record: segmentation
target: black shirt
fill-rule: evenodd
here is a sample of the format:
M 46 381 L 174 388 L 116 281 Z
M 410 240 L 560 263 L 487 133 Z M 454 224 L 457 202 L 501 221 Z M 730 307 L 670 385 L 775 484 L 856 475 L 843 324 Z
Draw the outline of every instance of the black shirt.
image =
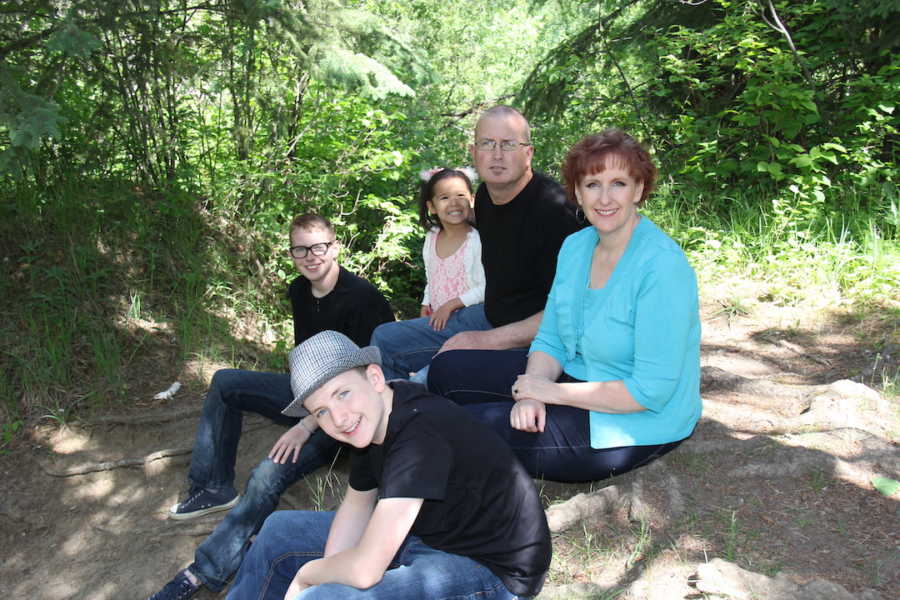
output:
M 422 386 L 404 381 L 392 381 L 393 403 L 383 444 L 370 446 L 354 453 L 349 483 L 354 490 L 363 491 L 378 488 L 378 498 L 424 498 L 424 503 L 410 531 L 428 545 L 439 550 L 468 557 L 488 567 L 514 595 L 533 596 L 540 591 L 550 563 L 552 548 L 546 517 L 533 481 L 500 437 L 485 425 L 477 421 L 463 408 L 444 398 L 430 393 Z
M 383 295 L 368 281 L 339 266 L 339 275 L 334 289 L 322 298 L 313 297 L 310 281 L 301 276 L 292 281 L 288 289 L 288 294 L 292 306 L 295 344 L 299 344 L 321 331 L 334 330 L 344 334 L 360 347 L 369 345 L 372 332 L 379 324 L 395 320 L 390 305 Z
M 503 205 L 494 205 L 484 184 L 479 187 L 475 200 L 475 214 L 482 245 L 482 261 L 486 275 L 485 313 L 492 326 L 497 327 L 525 319 L 543 310 L 554 278 L 558 253 L 564 239 L 582 227 L 567 204 L 564 191 L 558 183 L 545 175 L 535 172 L 527 185 L 513 200 Z

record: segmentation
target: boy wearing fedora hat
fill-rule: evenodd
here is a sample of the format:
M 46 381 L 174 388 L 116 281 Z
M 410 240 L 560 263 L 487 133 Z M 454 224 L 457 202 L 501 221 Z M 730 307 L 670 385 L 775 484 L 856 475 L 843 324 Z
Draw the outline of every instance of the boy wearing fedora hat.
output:
M 195 552 L 194 562 L 180 572 L 149 600 L 185 600 L 193 596 L 204 586 L 214 591 L 222 590 L 241 564 L 251 538 L 276 506 L 283 491 L 307 474 L 332 461 L 339 444 L 317 429 L 316 420 L 300 410 L 287 417 L 281 412 L 293 400 L 289 374 L 224 369 L 215 373 L 205 400 L 188 474 L 190 492 L 169 510 L 169 519 L 184 520 L 223 510 L 232 509 Z M 337 262 L 339 246 L 333 225 L 321 215 L 307 214 L 295 218 L 291 224 L 289 253 L 300 274 L 287 288 L 292 308 L 295 343 L 299 344 L 322 330 L 338 330 L 360 343 L 366 343 L 376 325 L 394 319 L 389 303 L 372 284 L 344 269 Z M 269 454 L 253 471 L 240 497 L 234 485 L 235 464 L 243 412 L 253 412 L 290 427 L 274 444 Z
M 536 595 L 540 591 L 550 563 L 551 543 L 545 515 L 533 482 L 506 445 L 494 432 L 472 418 L 465 409 L 406 380 L 385 382 L 377 347 L 360 348 L 337 331 L 317 333 L 289 354 L 293 401 L 283 412 L 289 416 L 308 409 L 328 436 L 355 448 L 346 496 L 336 512 L 280 511 L 269 516 L 247 555 L 227 599 L 384 598 L 395 600 L 476 596 L 503 600 Z

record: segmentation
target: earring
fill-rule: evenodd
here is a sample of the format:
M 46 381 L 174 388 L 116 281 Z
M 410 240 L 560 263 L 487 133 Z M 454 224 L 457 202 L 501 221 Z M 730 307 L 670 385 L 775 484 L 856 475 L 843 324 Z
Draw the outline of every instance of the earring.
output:
M 575 214 L 576 220 L 580 222 L 584 220 L 584 214 L 582 210 L 580 205 L 576 205 L 575 212 Z

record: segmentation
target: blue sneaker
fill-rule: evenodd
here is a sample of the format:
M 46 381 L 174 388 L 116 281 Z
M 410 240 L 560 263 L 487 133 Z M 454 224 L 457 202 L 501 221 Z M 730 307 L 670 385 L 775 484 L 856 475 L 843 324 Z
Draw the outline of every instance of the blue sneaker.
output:
M 183 501 L 174 505 L 170 509 L 168 517 L 175 520 L 182 520 L 194 518 L 219 511 L 228 510 L 238 503 L 239 496 L 236 492 L 216 491 L 200 488 L 192 488 L 187 498 Z
M 186 570 L 182 570 L 163 588 L 158 592 L 150 597 L 148 600 L 186 600 L 194 596 L 201 588 L 203 584 L 193 584 L 186 574 Z

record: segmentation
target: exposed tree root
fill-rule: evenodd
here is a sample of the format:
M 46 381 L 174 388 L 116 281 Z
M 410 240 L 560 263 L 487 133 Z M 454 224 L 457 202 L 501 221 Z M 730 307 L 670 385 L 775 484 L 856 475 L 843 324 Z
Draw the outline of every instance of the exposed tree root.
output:
M 552 505 L 546 510 L 546 514 L 550 531 L 554 533 L 564 531 L 582 519 L 592 517 L 611 512 L 620 502 L 629 500 L 628 496 L 622 494 L 617 486 L 614 485 L 588 493 L 580 493 L 564 502 Z
M 55 477 L 68 477 L 102 471 L 106 471 L 119 468 L 144 466 L 160 459 L 189 454 L 193 451 L 191 446 L 159 450 L 142 457 L 128 458 L 111 461 L 106 461 L 86 463 L 67 468 L 62 471 L 53 471 L 40 464 L 40 468 L 49 475 Z M 253 423 L 243 428 L 242 435 L 264 428 L 272 426 L 272 423 L 261 418 Z
M 139 536 L 143 538 L 155 538 L 185 536 L 188 537 L 206 537 L 212 533 L 219 519 L 211 519 L 206 523 L 199 523 L 186 527 L 183 522 L 179 523 L 173 522 L 173 526 L 168 526 L 148 528 L 136 528 L 130 527 L 119 530 L 114 530 L 103 526 L 95 525 L 93 529 L 100 532 L 111 535 L 118 535 Z M 222 515 L 216 515 L 218 518 Z
M 129 415 L 105 415 L 92 418 L 86 424 L 135 425 L 160 423 L 173 421 L 195 417 L 201 414 L 202 410 L 202 405 L 196 405 L 186 409 L 170 410 L 162 413 Z
M 803 584 L 799 584 L 782 575 L 773 578 L 760 574 L 745 570 L 730 562 L 715 557 L 712 561 L 698 565 L 696 585 L 697 589 L 710 597 L 723 600 L 751 600 L 757 598 L 765 598 L 769 600 L 874 600 L 882 598 L 875 590 L 866 590 L 859 596 L 850 593 L 841 585 L 818 578 Z
M 60 472 L 55 472 L 41 466 L 42 470 L 49 475 L 55 477 L 68 477 L 95 472 L 111 470 L 124 467 L 129 467 L 142 466 L 164 458 L 188 454 L 192 452 L 192 446 L 173 448 L 160 450 L 149 454 L 143 457 L 133 458 L 128 458 L 112 461 L 106 461 L 83 464 L 68 468 Z

